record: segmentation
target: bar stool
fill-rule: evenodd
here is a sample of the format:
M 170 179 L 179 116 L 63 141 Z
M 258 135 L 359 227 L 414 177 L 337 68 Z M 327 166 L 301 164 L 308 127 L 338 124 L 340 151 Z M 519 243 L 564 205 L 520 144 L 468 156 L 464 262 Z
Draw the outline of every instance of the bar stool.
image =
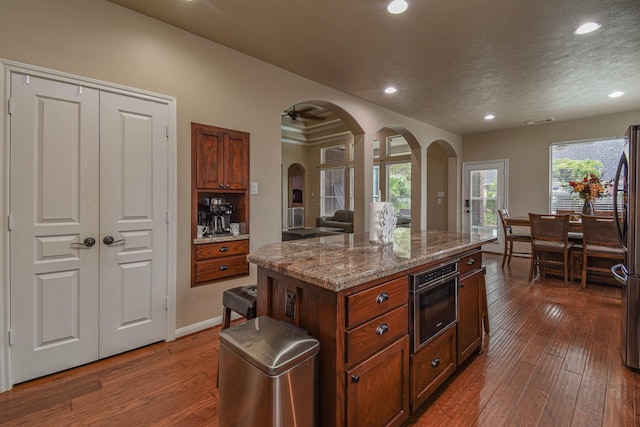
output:
M 252 319 L 256 317 L 257 287 L 256 285 L 248 285 L 229 289 L 223 292 L 222 302 L 224 309 L 221 330 L 228 328 L 230 326 L 231 318 L 231 311 L 234 311 L 247 319 Z

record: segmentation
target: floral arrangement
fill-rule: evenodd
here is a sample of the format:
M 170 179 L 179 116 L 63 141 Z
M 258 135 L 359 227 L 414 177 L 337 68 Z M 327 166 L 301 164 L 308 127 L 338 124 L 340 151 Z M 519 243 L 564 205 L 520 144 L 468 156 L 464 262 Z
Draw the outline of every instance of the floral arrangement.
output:
M 595 174 L 591 173 L 584 177 L 583 181 L 570 181 L 568 186 L 572 187 L 571 193 L 578 193 L 581 198 L 591 201 L 601 197 L 605 194 L 605 189 L 610 186 L 610 182 L 601 182 L 599 178 Z

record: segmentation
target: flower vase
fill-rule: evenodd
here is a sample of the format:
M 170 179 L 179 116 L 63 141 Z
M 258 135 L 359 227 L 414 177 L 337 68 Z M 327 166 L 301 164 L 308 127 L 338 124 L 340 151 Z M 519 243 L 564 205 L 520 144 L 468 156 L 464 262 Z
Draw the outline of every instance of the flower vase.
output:
M 594 208 L 593 201 L 589 200 L 585 200 L 582 210 L 582 214 L 591 216 L 594 215 Z

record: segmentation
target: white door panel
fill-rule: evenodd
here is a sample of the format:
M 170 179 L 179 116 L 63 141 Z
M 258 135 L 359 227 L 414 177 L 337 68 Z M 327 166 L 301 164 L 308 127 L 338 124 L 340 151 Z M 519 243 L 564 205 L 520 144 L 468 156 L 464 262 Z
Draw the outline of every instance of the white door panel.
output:
M 100 148 L 101 178 L 101 240 L 110 235 L 117 242 L 110 245 L 101 242 L 100 309 L 101 313 L 100 356 L 104 357 L 164 339 L 165 320 L 167 221 L 167 138 L 166 134 L 167 112 L 166 105 L 116 94 L 102 92 L 101 97 L 101 143 Z
M 14 73 L 11 78 L 10 207 L 13 225 L 10 233 L 12 364 L 12 384 L 76 366 L 165 339 L 166 323 L 167 268 L 168 148 L 166 132 L 169 108 L 166 104 L 96 90 L 67 83 Z M 102 241 L 107 235 L 121 241 L 109 245 Z M 88 247 L 81 244 L 88 238 L 95 238 L 95 245 Z
M 11 325 L 13 342 L 12 353 L 13 383 L 61 370 L 97 359 L 98 304 L 98 245 L 87 247 L 79 245 L 86 237 L 98 237 L 98 144 L 98 112 L 95 107 L 99 99 L 97 91 L 76 86 L 12 73 L 11 157 L 10 201 L 13 224 L 11 233 Z

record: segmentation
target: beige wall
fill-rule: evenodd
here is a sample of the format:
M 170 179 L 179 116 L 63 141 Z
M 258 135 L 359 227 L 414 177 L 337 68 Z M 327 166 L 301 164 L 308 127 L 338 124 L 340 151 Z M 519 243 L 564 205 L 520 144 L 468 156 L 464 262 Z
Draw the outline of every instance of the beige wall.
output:
M 259 194 L 251 196 L 251 249 L 281 239 L 281 140 L 280 115 L 287 107 L 305 100 L 324 100 L 346 111 L 365 133 L 355 139 L 363 154 L 357 156 L 356 168 L 363 174 L 362 183 L 370 182 L 367 153 L 371 151 L 372 134 L 384 127 L 406 129 L 425 147 L 434 140 L 445 140 L 460 154 L 461 137 L 408 118 L 302 78 L 260 61 L 102 0 L 0 0 L 0 58 L 16 61 L 177 97 L 177 168 L 178 172 L 177 265 L 177 328 L 211 320 L 221 314 L 220 294 L 224 289 L 254 281 L 255 269 L 250 277 L 190 289 L 190 125 L 191 121 L 250 132 L 251 136 L 251 180 L 259 184 Z M 357 194 L 363 205 L 371 200 L 371 188 L 363 185 Z M 0 311 L 8 306 L 0 303 Z
M 427 150 L 427 180 L 428 184 L 427 193 L 427 229 L 448 231 L 448 163 L 448 157 L 440 145 L 434 143 L 429 146 Z M 438 193 L 444 193 L 444 197 L 438 197 Z
M 629 125 L 640 123 L 640 109 L 639 111 L 598 117 L 580 120 L 569 121 L 473 135 L 463 137 L 463 162 L 502 159 L 509 159 L 508 195 L 507 206 L 511 216 L 526 216 L 528 212 L 547 212 L 549 207 L 549 145 L 556 142 L 623 136 Z

